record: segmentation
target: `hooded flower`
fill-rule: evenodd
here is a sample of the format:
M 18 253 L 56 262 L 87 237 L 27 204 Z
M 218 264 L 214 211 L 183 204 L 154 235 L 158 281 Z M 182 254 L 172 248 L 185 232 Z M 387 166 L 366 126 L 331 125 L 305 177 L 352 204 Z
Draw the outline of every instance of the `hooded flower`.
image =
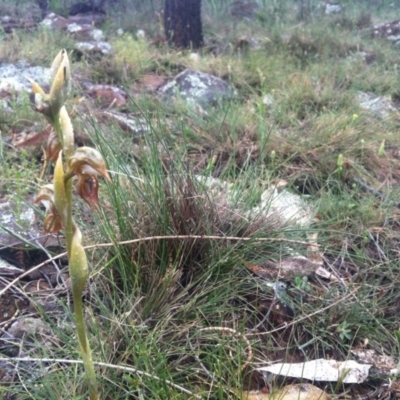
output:
M 102 156 L 96 149 L 89 147 L 84 146 L 75 150 L 74 154 L 70 158 L 68 162 L 69 171 L 74 174 L 78 175 L 82 174 L 99 175 L 103 176 L 105 179 L 111 183 L 111 180 L 106 169 L 105 163 Z
M 47 233 L 56 233 L 60 231 L 63 225 L 62 220 L 55 206 L 54 197 L 54 184 L 49 184 L 40 188 L 38 195 L 35 200 L 35 203 L 42 203 L 46 209 L 47 213 L 48 213 L 45 218 L 43 224 L 44 231 Z
M 98 181 L 97 176 L 100 175 L 110 182 L 112 181 L 109 176 L 102 156 L 96 149 L 88 147 L 81 147 L 75 150 L 68 163 L 70 173 L 78 176 L 78 181 L 76 186 L 77 191 L 81 198 L 87 202 L 92 209 L 99 202 L 98 195 Z

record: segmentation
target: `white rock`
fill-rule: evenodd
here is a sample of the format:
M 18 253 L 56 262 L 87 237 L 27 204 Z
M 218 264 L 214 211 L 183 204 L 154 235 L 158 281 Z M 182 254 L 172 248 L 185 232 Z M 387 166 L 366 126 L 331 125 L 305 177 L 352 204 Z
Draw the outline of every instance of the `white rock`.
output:
M 278 217 L 283 222 L 297 224 L 303 226 L 308 226 L 312 221 L 314 217 L 314 214 L 310 206 L 305 202 L 301 196 L 292 193 L 285 189 L 279 191 L 276 187 L 272 186 L 264 191 L 261 196 L 261 203 L 260 208 L 268 215 L 273 215 Z
M 198 53 L 193 52 L 189 54 L 188 57 L 191 60 L 197 62 L 200 60 L 200 57 Z

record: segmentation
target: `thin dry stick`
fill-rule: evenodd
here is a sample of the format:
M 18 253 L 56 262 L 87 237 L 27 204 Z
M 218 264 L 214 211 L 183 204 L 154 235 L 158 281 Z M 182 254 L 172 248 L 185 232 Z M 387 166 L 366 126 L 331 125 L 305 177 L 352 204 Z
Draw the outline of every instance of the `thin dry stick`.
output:
M 311 317 L 327 310 L 340 303 L 346 299 L 354 295 L 359 289 L 360 288 L 356 288 L 356 289 L 346 295 L 335 302 L 329 305 L 310 314 L 308 314 L 304 316 L 289 323 L 269 331 L 257 333 L 249 333 L 245 335 L 247 336 L 255 336 L 266 335 L 280 331 Z
M 141 376 L 145 376 L 154 379 L 158 381 L 164 382 L 168 385 L 177 389 L 184 393 L 188 394 L 198 399 L 202 399 L 202 397 L 179 385 L 175 384 L 169 380 L 163 379 L 159 377 L 137 369 L 132 367 L 121 366 L 100 362 L 93 362 L 93 364 L 97 366 L 120 370 L 134 373 Z M 72 360 L 64 359 L 46 358 L 12 357 L 8 358 L 0 358 L 0 362 L 9 362 L 13 361 L 20 362 L 51 362 L 55 363 L 78 364 L 83 364 L 83 360 Z
M 227 240 L 244 241 L 267 242 L 283 242 L 297 244 L 302 244 L 308 246 L 311 244 L 307 241 L 292 240 L 284 238 L 262 238 L 244 237 L 224 236 L 202 235 L 171 235 L 167 236 L 154 236 L 135 239 L 111 243 L 98 244 L 86 246 L 85 249 L 99 248 L 104 247 L 108 247 L 116 245 L 125 245 L 154 240 L 188 239 L 213 240 Z
M 283 242 L 299 244 L 309 245 L 309 242 L 293 240 L 282 238 L 261 238 L 241 237 L 219 236 L 197 235 L 172 235 L 170 236 L 154 236 L 111 243 L 105 243 L 90 245 L 84 247 L 85 250 L 97 248 L 111 247 L 121 245 L 125 245 L 154 240 L 168 240 L 179 239 L 220 240 L 254 241 L 257 242 Z M 29 270 L 20 275 L 12 281 L 0 291 L 0 296 L 1 296 L 21 279 L 32 272 L 37 270 L 48 263 L 63 257 L 68 254 L 64 252 L 45 261 L 44 262 L 33 267 Z

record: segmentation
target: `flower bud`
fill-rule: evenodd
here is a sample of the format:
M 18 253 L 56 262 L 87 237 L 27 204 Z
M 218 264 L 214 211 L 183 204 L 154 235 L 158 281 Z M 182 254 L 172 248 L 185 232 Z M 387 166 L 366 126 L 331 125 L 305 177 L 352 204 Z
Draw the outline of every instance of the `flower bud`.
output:
M 83 292 L 88 275 L 88 268 L 86 254 L 83 248 L 81 243 L 82 235 L 78 227 L 76 227 L 72 240 L 71 248 L 71 252 L 69 261 L 69 265 L 70 277 L 72 282 L 73 290 L 75 290 L 79 293 Z
M 50 92 L 49 99 L 52 109 L 53 115 L 57 115 L 67 98 L 70 90 L 70 83 L 71 77 L 70 66 L 68 56 L 66 50 L 61 50 L 58 54 L 53 62 L 51 69 L 54 77 Z
M 381 144 L 378 150 L 378 157 L 383 157 L 385 154 L 385 138 L 381 143 Z
M 73 152 L 74 148 L 74 135 L 71 120 L 65 106 L 62 106 L 59 112 L 59 120 L 61 129 L 63 146 L 63 150 L 65 154 L 66 158 L 70 157 Z
M 60 151 L 56 163 L 54 171 L 54 180 L 53 178 L 54 186 L 54 202 L 55 206 L 65 225 L 67 225 L 68 215 L 68 200 L 66 192 L 65 184 L 64 180 L 65 176 L 62 163 L 62 151 Z
M 341 169 L 343 168 L 344 162 L 344 158 L 342 154 L 339 154 L 337 161 L 337 165 L 338 169 L 342 170 Z
M 48 184 L 40 188 L 38 195 L 35 200 L 35 203 L 41 202 L 44 206 L 48 214 L 45 218 L 43 224 L 44 231 L 47 233 L 57 233 L 62 227 L 62 221 L 58 212 L 55 205 L 54 196 L 54 184 Z
M 46 95 L 44 91 L 35 81 L 28 77 L 27 79 L 31 82 L 31 84 L 32 90 L 35 95 L 37 94 L 43 96 L 41 97 L 46 97 Z

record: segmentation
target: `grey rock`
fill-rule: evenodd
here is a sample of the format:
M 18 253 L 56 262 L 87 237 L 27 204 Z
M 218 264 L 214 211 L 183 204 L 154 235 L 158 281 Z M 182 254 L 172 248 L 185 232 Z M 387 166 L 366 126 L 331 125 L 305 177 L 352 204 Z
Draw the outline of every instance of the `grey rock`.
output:
M 220 101 L 233 99 L 236 96 L 236 92 L 228 83 L 221 79 L 212 75 L 198 71 L 191 70 L 187 69 L 180 73 L 173 79 L 171 81 L 160 87 L 159 92 L 161 94 L 161 98 L 166 101 L 177 99 L 182 99 L 189 105 L 195 106 L 197 104 L 201 106 L 212 105 L 217 105 Z
M 236 209 L 235 212 L 241 213 L 244 218 L 251 220 L 263 214 L 266 218 L 272 218 L 280 222 L 284 225 L 288 225 L 308 227 L 312 222 L 316 212 L 315 205 L 305 200 L 303 196 L 292 193 L 286 189 L 271 186 L 262 193 L 259 205 L 245 212 Z M 237 207 L 239 203 L 238 201 L 243 194 L 242 191 L 235 189 L 233 184 L 227 182 L 216 178 L 210 177 L 196 176 L 197 180 L 205 187 L 210 198 L 216 202 L 226 204 L 227 208 Z
M 371 36 L 374 38 L 386 38 L 392 42 L 396 45 L 398 45 L 400 38 L 400 20 L 394 20 L 396 21 L 387 22 L 374 25 L 371 29 Z
M 114 120 L 123 130 L 128 131 L 135 137 L 140 137 L 151 132 L 151 126 L 148 120 L 144 118 L 139 118 L 122 113 L 113 112 L 109 111 L 106 111 L 102 114 L 110 120 Z
M 325 14 L 328 15 L 332 15 L 339 14 L 343 12 L 343 6 L 339 3 L 333 3 L 327 2 L 329 3 L 325 3 Z
M 19 339 L 23 338 L 38 339 L 46 339 L 52 335 L 51 331 L 47 325 L 42 320 L 38 318 L 28 317 L 22 317 L 12 324 L 8 331 L 8 335 Z
M 67 26 L 67 30 L 71 35 L 75 39 L 82 41 L 86 40 L 93 41 L 104 41 L 105 37 L 103 31 L 99 29 L 95 29 L 90 25 L 80 25 L 74 22 Z
M 0 257 L 4 257 L 9 258 L 8 249 L 16 247 L 21 250 L 25 248 L 28 250 L 31 247 L 50 247 L 54 246 L 59 249 L 59 243 L 56 234 L 43 234 L 43 231 L 37 226 L 33 209 L 25 204 L 17 204 L 11 201 L 0 203 Z M 7 276 L 13 273 L 18 274 L 18 270 L 14 270 L 8 269 Z M 20 266 L 16 260 L 10 262 L 15 266 Z M 7 272 L 3 264 L 4 269 L 0 269 L 0 272 Z M 32 244 L 29 247 L 28 243 Z
M 311 224 L 315 214 L 315 209 L 310 203 L 306 202 L 302 196 L 292 193 L 286 189 L 279 188 L 274 186 L 271 186 L 262 193 L 260 207 L 253 209 L 253 212 L 259 210 L 267 213 L 268 216 L 273 216 L 278 219 L 284 224 L 297 225 L 307 227 Z
M 26 316 L 22 316 L 12 323 L 8 331 L 4 331 L 0 339 L 0 343 L 5 354 L 12 356 L 23 356 L 31 355 L 38 349 L 44 347 L 50 348 L 58 339 L 50 328 L 42 319 Z M 37 375 L 38 370 L 34 362 L 30 362 L 30 368 L 32 368 L 30 375 L 33 376 Z
M 42 86 L 48 83 L 50 78 L 50 69 L 37 66 L 30 66 L 27 62 L 23 60 L 13 64 L 5 63 L 0 65 L 0 90 L 11 90 L 17 92 L 31 92 L 31 84 L 28 78 L 35 80 L 40 86 Z
M 350 56 L 348 58 L 349 61 L 357 61 L 362 60 L 366 64 L 368 65 L 372 63 L 376 60 L 376 56 L 374 53 L 366 51 L 360 51 L 356 52 Z
M 378 96 L 372 93 L 364 92 L 359 91 L 357 95 L 357 99 L 361 108 L 367 111 L 369 111 L 375 116 L 379 118 L 384 118 L 388 117 L 392 113 L 397 113 L 398 111 L 396 107 L 393 104 L 391 100 L 388 96 L 382 97 L 384 96 Z
M 93 16 L 78 15 L 67 18 L 51 13 L 46 16 L 46 17 L 41 23 L 50 29 L 54 29 L 64 31 L 70 35 L 73 39 L 79 41 L 75 44 L 75 48 L 82 51 L 107 55 L 112 53 L 112 49 L 110 44 L 103 39 L 105 39 L 103 31 L 99 29 L 95 29 L 94 25 L 96 21 Z
M 106 42 L 102 41 L 89 41 L 87 42 L 79 42 L 75 43 L 75 47 L 77 50 L 89 52 L 94 53 L 99 53 L 103 55 L 108 55 L 112 54 L 112 48 L 110 44 Z

